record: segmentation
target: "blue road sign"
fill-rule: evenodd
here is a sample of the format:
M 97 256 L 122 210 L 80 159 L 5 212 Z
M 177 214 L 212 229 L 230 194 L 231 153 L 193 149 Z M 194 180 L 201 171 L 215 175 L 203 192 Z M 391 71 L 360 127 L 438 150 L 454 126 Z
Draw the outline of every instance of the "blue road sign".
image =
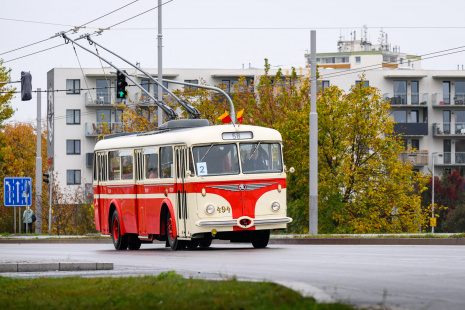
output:
M 32 182 L 30 177 L 4 177 L 4 207 L 28 206 L 32 206 Z

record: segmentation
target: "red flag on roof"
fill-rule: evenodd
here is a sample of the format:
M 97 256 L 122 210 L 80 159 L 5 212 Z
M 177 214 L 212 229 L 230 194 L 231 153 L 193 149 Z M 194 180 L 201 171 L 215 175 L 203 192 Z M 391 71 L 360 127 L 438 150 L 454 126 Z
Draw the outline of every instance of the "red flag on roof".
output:
M 221 115 L 218 119 L 222 121 L 225 124 L 230 123 L 232 121 L 230 116 L 228 112 L 226 110 L 225 113 Z
M 239 111 L 236 117 L 239 123 L 242 124 L 243 120 L 243 115 L 244 109 L 240 110 L 242 111 Z

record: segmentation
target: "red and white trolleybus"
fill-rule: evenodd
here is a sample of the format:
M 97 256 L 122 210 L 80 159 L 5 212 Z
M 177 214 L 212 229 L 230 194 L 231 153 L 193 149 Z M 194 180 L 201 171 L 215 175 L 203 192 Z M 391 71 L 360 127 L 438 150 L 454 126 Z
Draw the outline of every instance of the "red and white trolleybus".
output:
M 262 127 L 243 125 L 209 126 L 206 120 L 191 119 L 169 121 L 153 132 L 103 139 L 96 144 L 94 152 L 93 182 L 96 229 L 103 233 L 111 235 L 116 250 L 139 249 L 142 243 L 148 243 L 154 240 L 166 241 L 166 245 L 175 250 L 210 246 L 213 239 L 229 240 L 233 242 L 251 242 L 255 248 L 267 247 L 271 230 L 286 228 L 286 224 L 293 220 L 286 215 L 286 176 L 282 152 L 282 138 L 278 131 Z

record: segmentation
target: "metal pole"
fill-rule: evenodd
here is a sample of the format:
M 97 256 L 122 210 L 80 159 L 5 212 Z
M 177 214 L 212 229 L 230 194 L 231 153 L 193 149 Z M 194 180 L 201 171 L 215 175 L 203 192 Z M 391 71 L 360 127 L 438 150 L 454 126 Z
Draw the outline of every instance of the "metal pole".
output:
M 41 200 L 42 192 L 42 168 L 41 145 L 41 89 L 37 87 L 37 131 L 36 129 L 37 135 L 37 144 L 36 167 L 36 175 L 35 182 L 36 180 L 35 189 L 36 196 L 35 205 L 36 220 L 35 233 L 38 234 L 42 234 L 42 203 L 41 205 L 42 199 Z
M 158 0 L 158 37 L 157 35 L 158 43 L 158 81 L 161 83 L 155 87 L 158 87 L 158 98 L 157 98 L 160 103 L 163 99 L 162 87 L 159 85 L 163 83 L 162 80 L 162 26 L 162 1 Z M 163 110 L 158 107 L 157 111 L 158 125 L 159 126 L 163 124 Z
M 316 102 L 317 94 L 316 81 L 317 83 L 316 64 L 316 30 L 311 30 L 311 57 L 310 61 L 311 65 L 311 77 L 310 81 L 311 93 L 311 111 L 309 117 L 309 201 L 310 204 L 309 209 L 309 234 L 318 234 L 318 123 L 317 106 Z
M 16 235 L 16 207 L 14 207 L 14 232 Z
M 49 184 L 50 189 L 49 192 L 49 235 L 51 235 L 52 219 L 52 197 L 53 179 L 53 172 L 54 171 L 50 170 L 49 175 L 50 175 Z
M 18 217 L 19 230 L 19 234 L 21 234 L 22 219 L 21 212 L 21 207 L 18 208 L 19 212 Z
M 435 155 L 433 152 L 432 157 L 432 218 L 434 218 L 434 178 L 435 174 L 434 173 L 435 159 Z M 434 235 L 434 226 L 432 226 L 432 232 Z

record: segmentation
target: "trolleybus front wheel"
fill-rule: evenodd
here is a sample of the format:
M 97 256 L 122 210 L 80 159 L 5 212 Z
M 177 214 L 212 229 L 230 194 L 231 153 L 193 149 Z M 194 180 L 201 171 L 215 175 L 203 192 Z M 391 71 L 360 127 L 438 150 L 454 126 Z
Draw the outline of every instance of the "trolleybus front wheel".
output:
M 268 244 L 270 236 L 270 230 L 258 230 L 260 231 L 255 231 L 253 236 L 252 239 L 252 244 L 254 247 L 255 248 L 265 248 Z
M 120 222 L 117 210 L 114 210 L 112 217 L 111 225 L 111 229 L 112 235 L 111 233 L 113 243 L 116 250 L 126 250 L 128 246 L 128 236 L 126 235 L 121 235 Z
M 174 233 L 173 220 L 169 211 L 167 213 L 165 225 L 166 229 L 166 233 L 168 242 L 172 250 L 182 250 L 186 245 L 185 241 L 179 240 L 178 241 L 178 237 L 174 237 Z

